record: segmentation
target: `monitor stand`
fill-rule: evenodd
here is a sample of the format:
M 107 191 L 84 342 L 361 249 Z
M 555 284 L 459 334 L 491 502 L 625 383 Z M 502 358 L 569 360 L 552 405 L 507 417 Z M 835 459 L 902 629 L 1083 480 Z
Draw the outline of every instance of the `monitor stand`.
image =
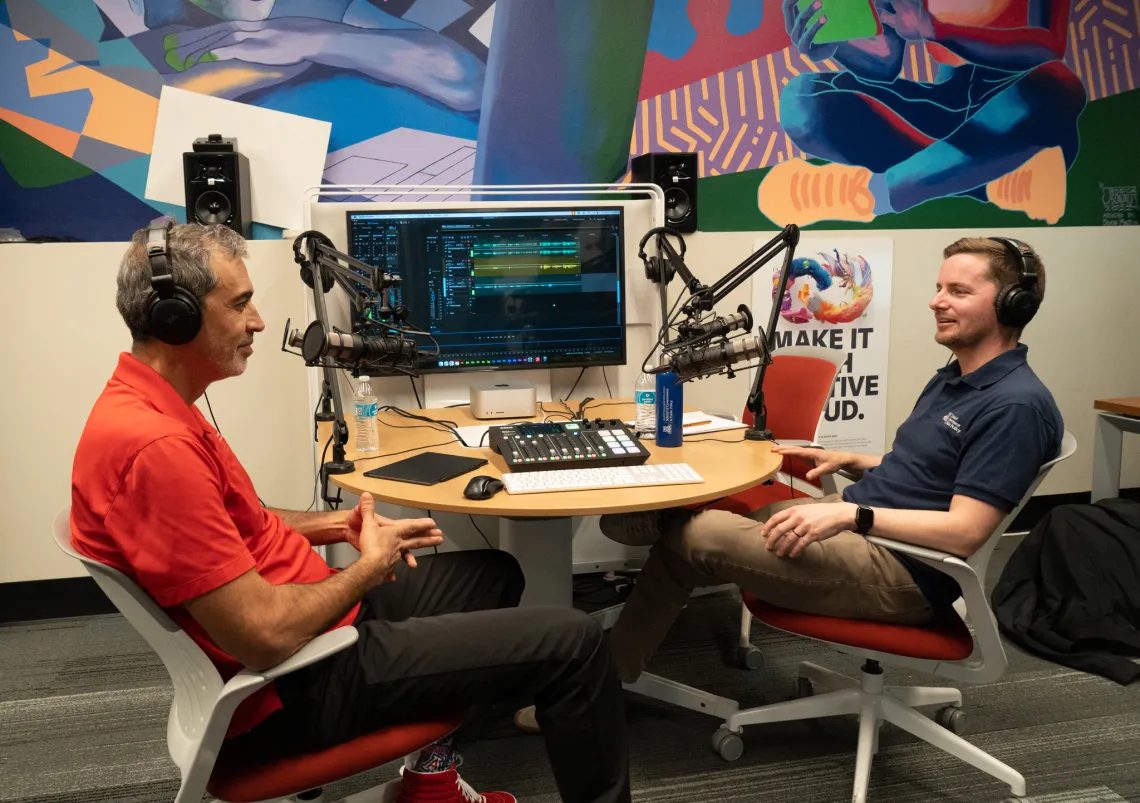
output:
M 426 408 L 440 408 L 469 402 L 469 387 L 472 381 L 494 377 L 503 381 L 527 380 L 535 386 L 537 399 L 541 402 L 551 401 L 551 369 L 539 369 L 537 370 L 523 370 L 453 373 L 455 374 L 424 374 L 424 403 Z

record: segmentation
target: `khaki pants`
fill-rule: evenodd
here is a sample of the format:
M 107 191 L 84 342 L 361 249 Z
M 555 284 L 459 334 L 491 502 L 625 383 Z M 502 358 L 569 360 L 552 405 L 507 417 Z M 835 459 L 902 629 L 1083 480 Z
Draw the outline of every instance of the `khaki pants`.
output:
M 810 544 L 799 558 L 780 557 L 766 549 L 761 526 L 775 512 L 795 504 L 841 501 L 838 494 L 820 499 L 803 498 L 772 504 L 748 518 L 720 510 L 704 511 L 690 517 L 677 510 L 663 513 L 663 533 L 632 533 L 619 516 L 603 517 L 602 530 L 613 539 L 633 545 L 653 544 L 650 555 L 609 639 L 622 682 L 635 681 L 656 651 L 695 587 L 732 583 L 760 599 L 780 607 L 822 615 L 916 625 L 932 620 L 933 610 L 908 571 L 890 551 L 874 545 L 856 533 L 846 531 L 824 541 Z

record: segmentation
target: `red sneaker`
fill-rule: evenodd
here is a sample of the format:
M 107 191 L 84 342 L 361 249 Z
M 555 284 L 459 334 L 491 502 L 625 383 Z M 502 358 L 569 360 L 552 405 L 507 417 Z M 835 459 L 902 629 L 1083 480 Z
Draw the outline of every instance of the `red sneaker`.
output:
M 433 773 L 420 773 L 404 768 L 402 772 L 402 787 L 397 798 L 397 803 L 516 803 L 516 798 L 509 793 L 501 792 L 478 793 L 460 777 L 456 769 Z

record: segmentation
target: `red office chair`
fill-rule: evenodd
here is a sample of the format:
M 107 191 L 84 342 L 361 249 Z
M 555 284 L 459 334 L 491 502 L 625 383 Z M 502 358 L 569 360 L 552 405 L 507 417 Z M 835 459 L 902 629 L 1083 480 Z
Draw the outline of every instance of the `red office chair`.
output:
M 886 720 L 1009 784 L 1014 796 L 1026 795 L 1024 776 L 959 736 L 965 726 L 961 692 L 953 687 L 884 686 L 881 662 L 932 673 L 958 682 L 991 683 L 1002 676 L 1009 663 L 982 583 L 994 546 L 1052 467 L 1076 452 L 1076 439 L 1066 431 L 1059 456 L 1043 466 L 1019 505 L 1003 520 L 983 547 L 967 560 L 933 550 L 868 535 L 870 541 L 910 555 L 956 579 L 963 590 L 962 602 L 971 627 L 955 614 L 928 626 L 906 626 L 822 616 L 783 609 L 744 594 L 745 603 L 755 617 L 777 629 L 818 640 L 841 652 L 863 658 L 862 677 L 858 681 L 807 661 L 800 664 L 792 701 L 732 712 L 713 737 L 714 748 L 727 760 L 737 759 L 744 749 L 740 734 L 744 725 L 807 719 L 857 713 L 860 723 L 852 803 L 865 803 L 872 759 L 878 748 L 878 731 Z M 914 706 L 943 705 L 934 721 L 919 714 Z M 836 690 L 813 697 L 815 683 Z M 976 645 L 978 658 L 970 661 Z
M 764 391 L 768 427 L 778 441 L 801 441 L 814 444 L 835 378 L 842 363 L 842 352 L 819 347 L 792 347 L 777 350 L 765 374 Z M 706 508 L 724 510 L 746 516 L 774 502 L 811 495 L 806 490 L 813 489 L 818 493 L 834 493 L 834 485 L 830 489 L 807 482 L 805 476 L 811 465 L 798 460 L 785 460 L 786 471 L 779 474 L 771 485 L 761 484 L 719 500 Z M 753 415 L 745 408 L 742 419 L 748 425 L 753 424 Z
M 205 790 L 223 803 L 245 803 L 277 801 L 371 769 L 407 755 L 451 733 L 460 725 L 462 716 L 385 727 L 342 744 L 311 753 L 280 759 L 253 758 L 223 740 L 234 710 L 243 699 L 275 679 L 351 646 L 359 638 L 355 627 L 343 627 L 322 634 L 277 666 L 263 671 L 243 670 L 223 684 L 217 669 L 201 649 L 146 592 L 119 571 L 81 555 L 72 547 L 68 508 L 55 517 L 52 530 L 58 547 L 66 554 L 80 561 L 123 615 L 158 654 L 171 677 L 175 689 L 167 727 L 167 748 L 182 777 L 175 803 L 199 803 Z M 379 799 L 369 790 L 346 800 Z
M 768 427 L 778 441 L 801 441 L 814 444 L 842 358 L 842 352 L 820 347 L 794 347 L 777 350 L 765 375 L 764 388 Z M 793 498 L 835 493 L 834 477 L 828 476 L 817 483 L 807 481 L 806 474 L 812 465 L 803 461 L 788 458 L 772 484 L 759 484 L 708 505 L 706 509 L 721 509 L 746 517 L 772 503 Z M 742 605 L 737 660 L 744 669 L 759 669 L 763 664 L 763 653 L 750 642 L 752 615 L 746 605 Z M 751 425 L 754 417 L 746 408 L 743 414 L 744 423 Z

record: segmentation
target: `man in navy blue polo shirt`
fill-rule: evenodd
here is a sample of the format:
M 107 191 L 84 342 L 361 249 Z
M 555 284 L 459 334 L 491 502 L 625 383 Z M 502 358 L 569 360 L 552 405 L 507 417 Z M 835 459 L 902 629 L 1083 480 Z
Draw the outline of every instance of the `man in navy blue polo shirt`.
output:
M 1044 267 L 1028 246 L 1019 252 L 1018 243 L 968 237 L 946 247 L 931 308 L 935 316 L 936 341 L 952 351 L 956 360 L 935 373 L 896 435 L 892 450 L 882 457 L 795 447 L 775 447 L 774 451 L 814 463 L 809 480 L 846 468 L 864 472 L 862 478 L 839 494 L 819 500 L 798 499 L 772 505 L 751 519 L 716 509 L 695 514 L 678 510 L 602 517 L 604 534 L 628 545 L 654 544 L 637 584 L 611 634 L 611 647 L 622 681 L 636 680 L 696 586 L 731 582 L 769 603 L 815 614 L 921 625 L 949 608 L 961 593 L 953 579 L 908 557 L 870 543 L 862 536 L 872 534 L 965 557 L 979 549 L 1027 491 L 1040 467 L 1059 453 L 1064 423 L 1051 395 L 1027 364 L 1027 347 L 1019 343 L 1021 331 L 1045 293 Z

